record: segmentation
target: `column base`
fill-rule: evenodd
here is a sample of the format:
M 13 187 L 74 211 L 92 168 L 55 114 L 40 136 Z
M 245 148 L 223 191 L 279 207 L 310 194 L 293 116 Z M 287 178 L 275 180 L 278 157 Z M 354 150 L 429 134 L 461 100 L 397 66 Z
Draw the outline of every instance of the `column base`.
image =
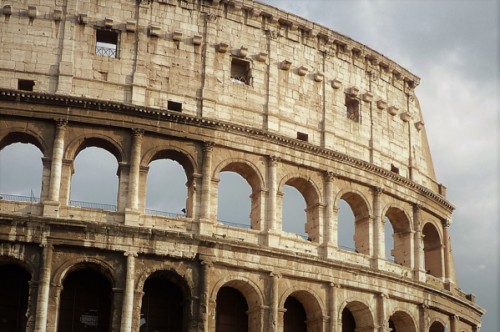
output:
M 141 225 L 140 218 L 141 214 L 138 210 L 128 209 L 126 207 L 125 211 L 124 224 L 128 226 L 137 226 Z
M 210 238 L 213 234 L 214 228 L 214 224 L 212 220 L 208 219 L 200 219 L 199 224 L 199 235 L 204 236 L 210 236 Z
M 268 230 L 266 234 L 265 235 L 265 243 L 267 246 L 274 247 L 279 247 L 280 243 L 281 234 L 275 230 Z
M 424 270 L 420 270 L 420 269 L 418 270 L 414 270 L 414 279 L 421 282 L 425 282 L 426 280 L 426 274 Z
M 43 210 L 42 215 L 45 217 L 58 217 L 59 215 L 60 202 L 56 201 L 44 201 L 43 204 Z
M 335 259 L 337 252 L 337 247 L 332 244 L 325 244 L 321 246 L 322 254 L 322 256 L 326 259 L 331 259 L 329 260 Z

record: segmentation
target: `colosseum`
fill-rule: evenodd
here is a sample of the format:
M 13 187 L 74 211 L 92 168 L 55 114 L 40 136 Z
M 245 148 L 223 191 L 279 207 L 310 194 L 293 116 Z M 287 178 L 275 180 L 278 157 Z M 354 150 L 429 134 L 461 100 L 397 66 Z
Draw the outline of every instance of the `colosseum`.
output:
M 224 332 L 319 331 L 478 332 L 483 309 L 475 303 L 474 295 L 462 292 L 457 284 L 449 233 L 454 207 L 446 198 L 446 187 L 436 181 L 420 106 L 414 92 L 420 79 L 380 53 L 328 28 L 252 0 L 2 0 L 0 10 L 0 150 L 21 143 L 36 147 L 41 153 L 40 193 L 26 197 L 4 192 L 0 201 L 0 331 L 213 331 Z M 117 193 L 116 205 L 84 204 L 70 199 L 76 156 L 89 147 L 103 149 L 116 157 Z M 182 214 L 148 210 L 146 182 L 151 162 L 168 159 L 181 165 L 186 177 L 185 206 Z M 219 221 L 219 183 L 223 172 L 236 173 L 251 187 L 248 224 Z M 291 232 L 283 219 L 285 186 L 300 192 L 306 207 L 300 232 Z M 351 209 L 353 249 L 342 246 L 338 238 L 344 226 L 339 209 L 344 202 Z

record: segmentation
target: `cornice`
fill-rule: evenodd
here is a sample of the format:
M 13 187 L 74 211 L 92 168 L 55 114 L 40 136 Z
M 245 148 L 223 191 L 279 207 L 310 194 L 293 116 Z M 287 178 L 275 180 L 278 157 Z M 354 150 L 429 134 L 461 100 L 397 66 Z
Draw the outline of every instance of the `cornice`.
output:
M 456 207 L 442 196 L 423 186 L 409 179 L 394 173 L 381 167 L 336 151 L 284 136 L 264 130 L 217 120 L 193 116 L 167 110 L 99 100 L 86 98 L 6 89 L 0 89 L 0 101 L 6 101 L 31 104 L 38 104 L 65 107 L 71 107 L 90 110 L 112 112 L 184 124 L 194 126 L 240 134 L 266 140 L 274 144 L 290 147 L 328 158 L 377 175 L 390 180 L 400 185 L 416 191 L 442 206 L 451 213 Z

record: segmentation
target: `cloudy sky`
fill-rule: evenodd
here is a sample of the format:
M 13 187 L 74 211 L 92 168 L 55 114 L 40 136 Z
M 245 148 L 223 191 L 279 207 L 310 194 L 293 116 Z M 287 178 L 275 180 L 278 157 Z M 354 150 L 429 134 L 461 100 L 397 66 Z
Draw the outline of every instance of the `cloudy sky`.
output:
M 500 231 L 498 225 L 498 130 L 499 20 L 499 6 L 496 1 L 482 0 L 412 0 L 369 1 L 355 0 L 266 0 L 270 5 L 302 16 L 350 37 L 384 54 L 421 78 L 421 83 L 416 92 L 422 108 L 438 180 L 448 186 L 448 198 L 457 206 L 451 230 L 453 249 L 460 289 L 477 294 L 477 302 L 488 310 L 483 320 L 483 332 L 500 332 L 499 314 L 499 281 L 498 260 Z M 75 161 L 75 174 L 73 178 L 71 199 L 112 204 L 116 203 L 116 161 L 111 154 L 92 148 L 82 151 Z M 32 146 L 17 144 L 0 151 L 0 193 L 29 195 L 31 190 L 38 196 L 41 171 L 40 152 Z M 184 206 L 184 195 L 165 196 L 165 186 L 178 189 L 169 191 L 176 192 L 184 190 L 185 176 L 177 163 L 157 160 L 151 164 L 148 179 L 148 197 L 158 197 L 157 201 L 148 198 L 148 208 L 165 211 L 179 212 Z M 219 208 L 219 219 L 242 223 L 248 222 L 249 188 L 239 177 L 226 174 L 221 176 L 220 193 L 229 209 Z M 289 216 L 302 214 L 305 205 L 297 192 L 285 191 L 285 200 L 290 200 Z M 348 247 L 353 245 L 341 238 L 341 244 Z M 166 174 L 177 174 L 167 180 Z M 235 194 L 235 187 L 243 188 Z
M 448 187 L 447 197 L 456 205 L 451 232 L 454 255 L 460 289 L 477 294 L 477 302 L 486 308 L 482 331 L 489 332 L 500 331 L 499 316 L 499 279 L 498 263 L 500 231 L 498 225 L 498 168 L 499 136 L 498 94 L 500 9 L 497 1 L 481 0 L 398 0 L 370 0 L 265 0 L 264 2 L 314 21 L 354 39 L 387 56 L 421 78 L 421 84 L 416 90 L 423 112 L 438 180 Z

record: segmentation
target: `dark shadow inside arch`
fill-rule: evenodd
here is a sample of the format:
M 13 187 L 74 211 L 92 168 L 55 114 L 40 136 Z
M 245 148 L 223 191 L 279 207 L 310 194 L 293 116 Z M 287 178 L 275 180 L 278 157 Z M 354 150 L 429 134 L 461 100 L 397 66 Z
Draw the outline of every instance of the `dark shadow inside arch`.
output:
M 111 331 L 111 321 L 112 287 L 107 277 L 93 269 L 89 268 L 82 268 L 68 274 L 64 280 L 60 298 L 59 308 L 58 331 L 89 331 L 102 332 Z
M 439 322 L 435 321 L 431 326 L 430 325 L 429 332 L 446 332 L 447 330 L 444 325 Z
M 342 323 L 342 332 L 353 332 L 361 330 L 362 331 L 372 331 L 374 327 L 373 317 L 370 310 L 366 305 L 361 302 L 357 301 L 349 302 L 343 310 L 341 315 Z
M 145 282 L 143 290 L 144 294 L 142 299 L 140 321 L 140 332 L 168 331 L 175 332 L 183 332 L 187 331 L 189 318 L 189 302 L 188 288 L 183 279 L 175 273 L 170 271 L 158 271 L 149 277 Z
M 353 315 L 349 309 L 345 308 L 342 312 L 342 332 L 355 332 L 356 330 L 356 323 Z
M 25 270 L 16 264 L 8 263 L 9 264 L 0 265 L 0 331 L 25 332 L 27 320 L 26 313 L 28 308 L 29 287 L 29 283 L 31 279 L 31 275 Z
M 402 311 L 398 311 L 391 315 L 389 322 L 388 322 L 392 332 L 416 332 L 417 330 L 414 322 L 412 318 L 406 313 Z
M 248 304 L 245 298 L 240 291 L 231 287 L 225 286 L 220 288 L 217 294 L 216 305 L 216 332 L 248 332 L 248 318 L 247 314 L 248 308 Z
M 286 300 L 284 306 L 285 311 L 284 316 L 284 331 L 291 332 L 307 332 L 307 316 L 304 307 L 300 301 L 293 296 L 289 296 Z
M 42 159 L 43 156 L 39 147 L 28 140 L 21 143 L 13 143 L 8 145 L 2 144 L 2 148 L 0 151 L 0 193 L 3 194 L 2 199 L 11 200 L 20 200 L 34 202 L 38 202 L 41 195 L 43 166 Z

